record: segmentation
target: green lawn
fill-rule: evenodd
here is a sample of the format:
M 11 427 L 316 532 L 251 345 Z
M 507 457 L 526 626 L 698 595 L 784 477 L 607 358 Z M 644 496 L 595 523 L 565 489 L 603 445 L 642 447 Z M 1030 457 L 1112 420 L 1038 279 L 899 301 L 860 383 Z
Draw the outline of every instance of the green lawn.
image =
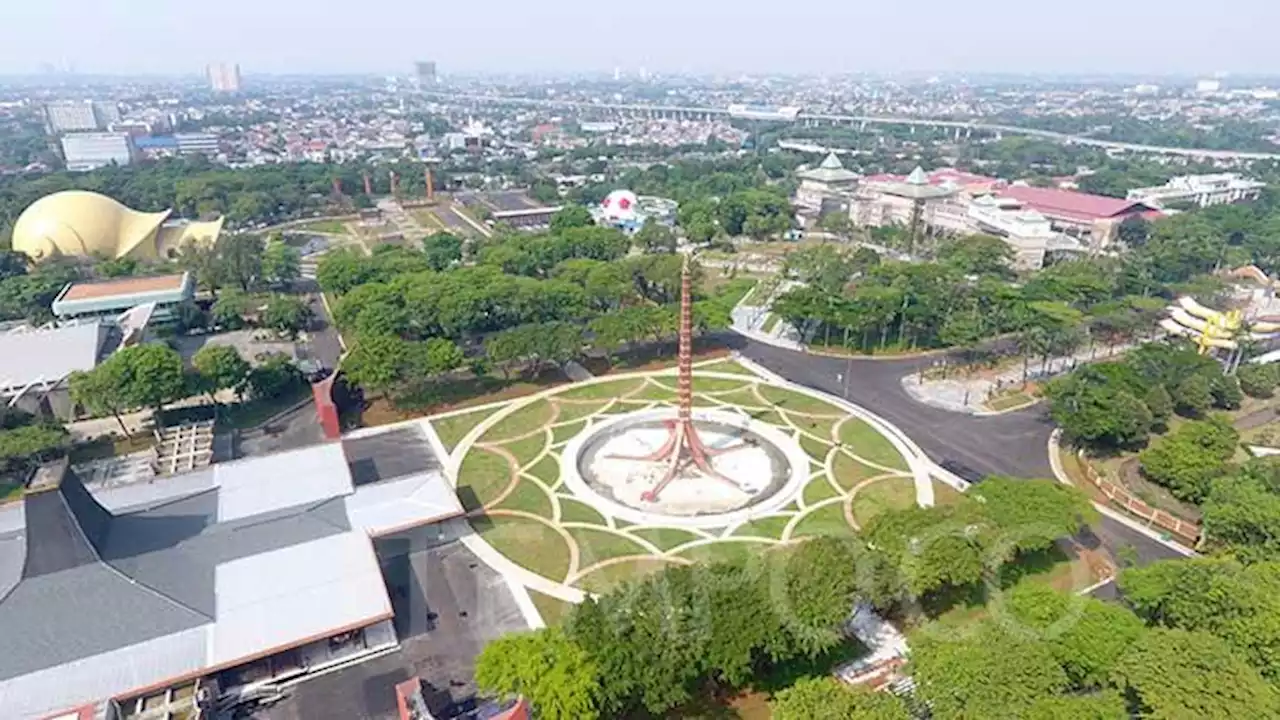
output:
M 490 409 L 460 414 L 431 420 L 431 424 L 446 449 L 452 451 L 468 432 L 494 411 Z
M 529 595 L 543 620 L 548 627 L 558 626 L 569 614 L 576 605 L 533 590 L 529 590 Z
M 567 441 L 582 431 L 586 425 L 586 421 L 584 420 L 569 424 L 552 428 L 553 444 L 559 444 Z
M 711 544 L 702 545 L 682 551 L 677 555 L 697 563 L 730 562 L 742 561 L 770 548 L 773 544 L 755 541 L 743 541 L 737 542 L 723 541 Z
M 563 538 L 555 531 L 540 522 L 523 518 L 487 515 L 471 519 L 471 523 L 478 533 L 497 550 L 515 563 L 552 580 L 562 581 L 569 570 L 569 549 Z
M 695 375 L 699 372 L 705 371 L 743 375 L 753 378 L 757 377 L 751 370 L 736 361 L 730 359 L 715 362 L 707 365 L 694 368 Z
M 906 461 L 887 438 L 862 420 L 855 418 L 848 418 L 840 428 L 840 440 L 856 455 L 868 461 L 887 467 L 905 471 L 909 470 Z
M 560 403 L 555 403 L 558 407 L 559 413 L 556 418 L 556 423 L 563 423 L 587 417 L 594 414 L 604 407 L 610 401 L 606 400 L 601 400 L 596 402 L 579 402 L 579 401 Z
M 825 458 L 832 448 L 831 445 L 821 442 L 807 435 L 799 435 L 799 443 L 803 450 L 817 463 L 821 465 L 825 462 Z
M 599 562 L 619 557 L 637 555 L 648 556 L 652 554 L 631 539 L 607 530 L 602 530 L 574 527 L 565 528 L 578 543 L 580 554 L 579 567 L 584 569 Z
M 752 383 L 749 378 L 742 381 L 698 376 L 696 369 L 694 372 L 693 389 L 695 393 L 731 393 L 749 388 Z M 676 378 L 662 378 L 662 382 L 672 388 L 676 387 Z
M 791 517 L 775 515 L 762 518 L 745 523 L 734 532 L 736 536 L 759 537 L 775 539 L 780 539 L 783 532 Z
M 559 481 L 560 473 L 559 463 L 553 455 L 549 453 L 541 458 L 538 462 L 528 469 L 528 473 L 540 479 L 549 487 L 553 487 Z
M 744 388 L 734 391 L 716 395 L 716 400 L 724 404 L 740 406 L 748 408 L 761 408 L 765 406 L 750 387 L 744 387 Z
M 583 502 L 563 497 L 557 498 L 561 508 L 561 522 L 579 522 L 604 526 L 606 522 L 605 518 L 591 506 Z
M 473 510 L 494 499 L 506 488 L 514 471 L 503 456 L 477 447 L 468 452 L 459 469 L 458 486 L 459 497 L 467 510 Z
M 846 536 L 854 533 L 854 529 L 846 521 L 841 503 L 833 503 L 807 513 L 796 525 L 793 530 L 792 538 L 830 535 L 839 536 Z
M 871 467 L 852 459 L 842 452 L 837 452 L 833 462 L 834 478 L 838 485 L 846 491 L 851 490 L 857 483 L 884 473 L 882 471 Z
M 518 459 L 520 467 L 524 467 L 533 461 L 540 454 L 547 443 L 546 432 L 539 432 L 528 437 L 504 444 L 503 447 L 513 454 Z
M 832 497 L 834 497 L 838 494 L 832 484 L 828 481 L 825 475 L 812 479 L 805 487 L 803 493 L 803 497 L 807 505 L 811 506 L 822 500 Z
M 767 334 L 771 333 L 780 321 L 780 317 L 771 313 L 766 319 L 762 327 L 762 331 Z
M 835 418 L 821 418 L 800 414 L 783 412 L 791 424 L 825 442 L 831 442 L 835 425 L 839 421 Z
M 662 551 L 667 551 L 684 544 L 701 538 L 702 536 L 686 530 L 674 528 L 641 528 L 629 531 L 634 535 L 642 538 L 652 543 Z
M 727 306 L 731 308 L 737 305 L 757 284 L 755 280 L 743 278 L 739 278 L 730 280 L 716 290 L 716 294 L 717 298 L 724 301 Z
M 866 527 L 871 519 L 889 510 L 903 510 L 916 505 L 914 482 L 911 478 L 901 477 L 890 477 L 873 483 L 859 490 L 853 500 L 853 513 L 855 518 L 862 527 Z
M 630 378 L 573 388 L 556 394 L 556 397 L 575 400 L 605 400 L 612 399 L 625 395 L 646 383 L 644 378 Z
M 1032 404 L 1038 399 L 1024 392 L 1016 392 L 1010 394 L 1001 396 L 987 402 L 986 405 L 992 410 L 997 411 L 1001 411 Z
M 556 410 L 554 406 L 544 398 L 535 401 L 499 421 L 484 434 L 480 441 L 491 443 L 499 443 L 525 435 L 536 429 L 544 426 L 553 420 Z
M 346 221 L 327 219 L 320 219 L 301 224 L 293 227 L 292 230 L 308 231 L 321 233 L 338 234 L 347 234 L 348 232 Z
M 934 497 L 935 505 L 948 505 L 958 503 L 965 495 L 947 484 L 933 479 Z
M 761 384 L 758 388 L 761 395 L 768 401 L 783 410 L 814 415 L 843 416 L 847 414 L 838 408 L 828 403 L 801 393 L 765 384 Z
M 550 498 L 535 482 L 522 478 L 511 492 L 497 507 L 501 509 L 516 510 L 534 514 L 549 520 L 553 520 L 553 510 Z
M 580 578 L 577 585 L 588 592 L 603 594 L 626 582 L 640 579 L 647 575 L 657 572 L 674 563 L 656 558 L 636 558 L 593 570 Z
M 631 399 L 676 403 L 678 396 L 676 390 L 659 384 L 649 384 L 638 392 L 630 396 Z

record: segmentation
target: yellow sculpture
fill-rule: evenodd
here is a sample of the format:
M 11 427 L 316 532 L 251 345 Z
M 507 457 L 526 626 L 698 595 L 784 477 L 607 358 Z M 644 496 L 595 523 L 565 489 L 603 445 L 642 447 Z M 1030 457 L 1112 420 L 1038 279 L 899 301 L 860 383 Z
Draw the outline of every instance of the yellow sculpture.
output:
M 1192 337 L 1203 354 L 1214 348 L 1235 350 L 1238 346 L 1237 339 L 1242 337 L 1255 341 L 1270 341 L 1280 336 L 1280 323 L 1257 321 L 1245 328 L 1245 316 L 1240 310 L 1218 311 L 1204 307 L 1189 297 L 1180 297 L 1175 304 L 1169 307 L 1169 316 L 1159 323 L 1167 332 Z
M 122 257 L 149 258 L 173 257 L 187 241 L 203 244 L 216 242 L 224 219 L 202 222 L 169 221 L 170 210 L 152 213 L 135 211 L 104 195 L 86 191 L 63 191 L 46 196 L 33 203 L 20 215 L 13 228 L 12 249 L 22 252 L 35 261 L 67 256 L 76 257 L 99 256 L 113 259 Z

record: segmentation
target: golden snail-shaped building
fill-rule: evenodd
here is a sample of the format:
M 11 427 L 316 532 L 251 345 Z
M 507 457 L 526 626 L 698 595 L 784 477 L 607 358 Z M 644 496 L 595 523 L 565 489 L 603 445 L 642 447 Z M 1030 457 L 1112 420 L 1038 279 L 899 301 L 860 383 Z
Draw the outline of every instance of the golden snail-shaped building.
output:
M 48 195 L 31 204 L 19 217 L 13 228 L 12 249 L 23 253 L 36 262 L 56 257 L 155 258 L 173 257 L 187 241 L 203 244 L 215 242 L 222 226 L 223 219 L 205 222 L 168 222 L 171 210 L 152 213 L 135 211 L 109 197 L 93 192 L 70 190 Z

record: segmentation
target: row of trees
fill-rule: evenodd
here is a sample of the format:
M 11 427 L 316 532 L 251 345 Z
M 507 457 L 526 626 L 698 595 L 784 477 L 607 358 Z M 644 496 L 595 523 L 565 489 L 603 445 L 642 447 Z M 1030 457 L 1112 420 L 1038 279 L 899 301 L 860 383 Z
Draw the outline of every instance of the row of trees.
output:
M 1225 375 L 1218 361 L 1201 355 L 1186 341 L 1174 340 L 1169 342 L 1147 343 L 1133 350 L 1123 360 L 1086 365 L 1048 384 L 1044 391 L 1050 402 L 1050 412 L 1069 442 L 1098 453 L 1142 447 L 1152 432 L 1164 428 L 1173 413 L 1194 419 L 1203 418 L 1212 409 L 1232 410 L 1239 407 L 1244 397 L 1237 377 Z
M 1003 596 L 994 616 L 956 634 L 941 627 L 927 626 L 912 636 L 909 672 L 916 682 L 915 699 L 926 706 L 935 720 L 1008 717 L 1048 720 L 1086 718 L 1118 720 L 1134 717 L 1228 719 L 1241 716 L 1270 718 L 1280 711 L 1280 694 L 1232 643 L 1211 632 L 1161 616 L 1157 608 L 1169 591 L 1195 601 L 1207 600 L 1203 587 L 1158 587 L 1139 571 L 1127 571 L 1120 582 L 1128 599 L 1130 587 L 1151 592 L 1151 600 L 1139 599 L 1137 615 L 1122 605 L 1058 592 L 1038 583 L 1024 581 Z
M 18 484 L 2 482 L 6 476 L 20 482 L 33 468 L 46 461 L 60 456 L 70 445 L 70 437 L 65 428 L 57 423 L 45 421 L 32 414 L 17 408 L 5 407 L 0 413 L 0 484 Z
M 735 689 L 804 667 L 830 666 L 848 645 L 843 628 L 856 602 L 863 601 L 896 616 L 919 611 L 920 601 L 950 590 L 979 585 L 1006 563 L 1049 548 L 1057 537 L 1074 534 L 1092 516 L 1092 506 L 1076 490 L 1051 482 L 990 478 L 954 506 L 883 513 L 872 522 L 864 539 L 819 538 L 734 562 L 671 568 L 574 608 L 563 628 L 505 637 L 489 645 L 478 659 L 477 682 L 491 692 L 528 696 L 542 718 L 621 717 L 639 708 L 658 715 L 687 701 L 702 688 Z M 777 698 L 781 717 L 836 717 L 835 708 L 864 706 L 905 718 L 906 706 L 895 699 L 836 695 L 842 688 L 822 686 L 801 685 Z M 821 702 L 833 702 L 832 710 L 807 714 Z
M 422 196 L 425 192 L 424 163 L 405 161 L 381 167 L 326 163 L 290 163 L 232 168 L 218 165 L 198 156 L 116 167 L 111 166 L 84 173 L 55 172 L 39 176 L 11 175 L 0 177 L 0 224 L 12 224 L 26 207 L 39 198 L 55 192 L 76 189 L 102 193 L 143 212 L 171 209 L 180 217 L 224 215 L 233 226 L 282 221 L 333 208 L 332 184 L 336 178 L 345 195 L 363 198 L 363 174 L 368 172 L 376 195 L 390 193 L 390 171 L 396 172 L 400 192 Z M 437 170 L 437 183 L 446 183 Z
M 130 433 L 121 416 L 127 412 L 148 407 L 158 412 L 169 403 L 198 394 L 205 394 L 212 398 L 219 390 L 233 390 L 241 397 L 261 399 L 279 396 L 301 383 L 301 374 L 286 356 L 275 355 L 252 367 L 233 347 L 210 345 L 200 349 L 192 359 L 192 368 L 186 368 L 180 355 L 164 344 L 149 343 L 127 347 L 114 353 L 92 370 L 73 373 L 68 380 L 70 397 L 80 406 L 96 416 L 112 415 L 126 436 Z
M 356 342 L 344 366 L 349 378 L 374 392 L 397 394 L 431 387 L 438 375 L 468 364 L 474 372 L 495 366 L 506 375 L 521 368 L 535 373 L 547 362 L 561 363 L 580 356 L 592 344 L 611 354 L 642 342 L 670 340 L 678 329 L 677 310 L 683 261 L 665 242 L 653 241 L 651 253 L 627 257 L 632 242 L 616 230 L 583 225 L 567 210 L 556 217 L 552 231 L 544 235 L 503 235 L 471 245 L 469 258 L 463 258 L 461 245 L 439 235 L 425 239 L 423 249 L 383 247 L 368 256 L 342 249 L 326 254 L 316 273 L 321 287 L 337 297 L 333 307 L 335 321 Z M 700 298 L 695 304 L 695 321 L 700 331 L 727 327 L 733 293 L 730 287 L 722 297 Z M 466 350 L 471 362 L 425 362 L 415 357 L 453 357 Z M 405 353 L 407 360 L 395 358 L 395 352 Z M 453 350 L 443 353 L 443 341 Z M 702 272 L 694 268 L 695 282 Z

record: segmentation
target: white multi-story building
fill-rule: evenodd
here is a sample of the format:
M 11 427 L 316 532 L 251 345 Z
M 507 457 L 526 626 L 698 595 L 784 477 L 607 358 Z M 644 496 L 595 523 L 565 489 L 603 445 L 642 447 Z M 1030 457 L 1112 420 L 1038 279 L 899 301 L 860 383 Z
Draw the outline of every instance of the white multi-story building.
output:
M 135 157 L 136 151 L 131 136 L 125 133 L 71 133 L 62 138 L 63 155 L 69 171 L 87 171 L 113 164 L 124 166 L 130 164 Z
M 1161 207 L 1171 204 L 1193 204 L 1200 207 L 1249 201 L 1257 198 L 1266 184 L 1262 182 L 1244 178 L 1234 173 L 1191 175 L 1174 177 L 1163 186 L 1133 189 L 1128 191 L 1127 199 Z
M 201 154 L 210 157 L 216 156 L 220 151 L 219 139 L 217 135 L 210 133 L 174 133 L 174 138 L 178 154 L 185 155 Z
M 968 204 L 967 217 L 971 231 L 995 236 L 1004 240 L 1014 252 L 1014 266 L 1019 269 L 1038 269 L 1042 266 L 1046 252 L 1054 241 L 1060 239 L 1061 234 L 1053 230 L 1051 221 L 1041 214 L 1033 210 L 1020 210 L 1010 206 L 1013 204 L 988 195 L 975 198 Z
M 92 104 L 98 129 L 99 128 L 106 128 L 111 124 L 121 121 L 122 118 L 119 106 L 115 101 L 94 101 Z
M 858 173 L 846 169 L 834 153 L 830 153 L 816 168 L 804 169 L 797 173 L 800 183 L 796 192 L 795 202 L 800 207 L 813 210 L 820 210 L 823 206 L 824 201 L 831 200 L 847 201 L 852 197 L 860 177 Z
M 94 105 L 91 101 L 74 101 L 66 102 L 49 103 L 45 108 L 48 127 L 52 133 L 59 134 L 67 132 L 90 131 L 98 129 L 99 125 Z
M 207 66 L 207 73 L 212 89 L 216 92 L 238 92 L 241 88 L 241 78 L 239 64 L 216 63 Z

